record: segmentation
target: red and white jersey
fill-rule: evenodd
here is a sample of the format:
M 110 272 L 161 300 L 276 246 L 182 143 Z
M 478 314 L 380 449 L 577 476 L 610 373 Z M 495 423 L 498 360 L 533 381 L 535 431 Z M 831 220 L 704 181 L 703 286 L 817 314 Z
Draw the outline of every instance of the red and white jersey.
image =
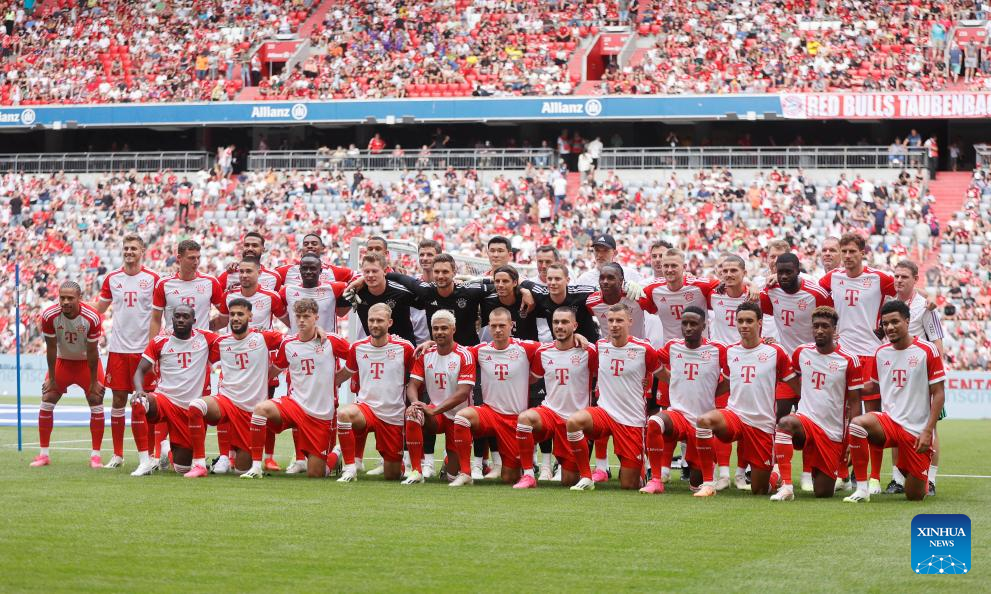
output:
M 834 302 L 830 295 L 818 285 L 802 277 L 799 281 L 799 290 L 793 294 L 788 293 L 778 286 L 763 290 L 760 296 L 760 306 L 765 315 L 773 315 L 778 333 L 776 340 L 786 352 L 793 352 L 800 346 L 813 341 L 812 328 L 812 314 L 817 306 L 833 306 Z
M 508 346 L 500 350 L 491 343 L 486 342 L 472 347 L 479 373 L 483 403 L 502 414 L 518 414 L 528 409 L 529 385 L 532 358 L 541 345 L 537 342 L 511 338 Z
M 688 347 L 683 339 L 669 341 L 658 353 L 660 363 L 670 371 L 670 407 L 682 413 L 694 425 L 699 416 L 715 409 L 715 399 L 717 386 L 724 376 L 727 348 L 724 344 L 703 339 L 699 347 L 695 349 Z
M 187 408 L 194 399 L 202 396 L 209 386 L 209 364 L 217 361 L 219 354 L 215 346 L 220 336 L 211 332 L 194 329 L 190 337 L 184 340 L 178 338 L 171 334 L 158 336 L 152 339 L 142 356 L 150 363 L 157 366 L 159 377 L 158 383 L 155 391 L 167 397 L 170 401 L 183 408 Z
M 80 303 L 80 312 L 73 318 L 68 318 L 62 313 L 61 306 L 56 304 L 44 310 L 41 316 L 41 326 L 42 334 L 47 338 L 56 338 L 57 358 L 67 360 L 87 360 L 88 343 L 97 342 L 102 335 L 102 316 L 90 306 L 84 303 Z
M 271 330 L 273 319 L 286 315 L 286 308 L 281 296 L 271 291 L 259 287 L 252 296 L 245 296 L 240 288 L 225 293 L 218 307 L 219 314 L 229 315 L 229 303 L 235 299 L 242 298 L 248 300 L 252 305 L 252 318 L 250 324 L 250 328 L 261 330 Z
M 802 387 L 797 412 L 809 418 L 821 428 L 831 440 L 839 442 L 843 440 L 845 429 L 845 411 L 847 391 L 863 388 L 863 370 L 860 366 L 859 358 L 849 354 L 838 347 L 829 355 L 820 354 L 815 345 L 810 343 L 797 347 L 792 356 L 792 365 L 795 372 L 801 375 Z
M 660 367 L 660 360 L 656 350 L 645 340 L 630 337 L 625 345 L 617 347 L 609 340 L 600 340 L 596 345 L 598 360 L 598 405 L 610 415 L 614 421 L 623 425 L 638 427 L 646 426 L 646 397 L 649 392 L 650 378 Z
M 153 297 L 153 309 L 163 311 L 162 328 L 165 333 L 172 333 L 172 313 L 177 306 L 184 304 L 193 307 L 195 314 L 195 329 L 208 330 L 210 322 L 211 305 L 219 306 L 223 299 L 223 292 L 219 282 L 215 277 L 198 273 L 193 280 L 185 281 L 175 275 L 161 278 L 155 286 Z
M 705 311 L 709 308 L 709 299 L 719 282 L 718 280 L 698 278 L 686 274 L 682 287 L 675 291 L 670 290 L 666 280 L 662 279 L 655 283 L 648 286 L 645 290 L 646 295 L 652 299 L 655 305 L 657 315 L 660 319 L 665 337 L 681 336 L 681 314 L 687 306 L 696 306 Z
M 871 376 L 873 381 L 879 384 L 882 410 L 912 435 L 918 436 L 928 423 L 931 406 L 929 386 L 945 380 L 945 373 L 942 361 L 935 346 L 929 342 L 916 338 L 908 348 L 901 350 L 896 349 L 891 343 L 887 343 L 878 348 L 875 354 L 876 359 Z
M 273 270 L 263 266 L 259 272 L 258 286 L 274 293 L 277 293 L 283 284 L 281 275 L 277 270 Z M 240 285 L 240 277 L 238 271 L 230 271 L 226 270 L 217 277 L 223 290 L 228 292 Z
M 405 386 L 413 364 L 414 347 L 411 343 L 395 335 L 389 335 L 387 343 L 379 348 L 371 344 L 371 337 L 367 337 L 352 344 L 347 357 L 346 368 L 354 374 L 357 381 L 352 381 L 352 387 L 356 395 L 356 402 L 368 405 L 382 422 L 392 425 L 404 425 L 406 405 Z
M 339 335 L 330 334 L 325 341 L 321 341 L 316 337 L 304 342 L 294 335 L 285 338 L 278 347 L 271 364 L 280 369 L 288 370 L 288 394 L 306 413 L 315 418 L 327 420 L 334 418 L 336 406 L 336 386 L 334 378 L 338 369 L 338 361 L 347 359 L 350 344 Z
M 712 293 L 710 300 L 710 317 L 708 326 L 710 338 L 723 344 L 733 344 L 740 341 L 739 333 L 736 327 L 736 313 L 738 306 L 748 300 L 748 288 L 744 286 L 744 292 L 738 297 L 734 297 Z
M 929 341 L 940 340 L 944 338 L 944 333 L 937 312 L 929 309 L 927 299 L 916 291 L 907 303 L 910 309 L 909 332 L 913 337 L 917 337 Z M 886 302 L 897 297 L 892 298 L 886 298 Z
M 844 346 L 848 353 L 860 356 L 872 356 L 881 343 L 874 332 L 880 322 L 880 309 L 886 296 L 896 295 L 893 278 L 888 274 L 866 266 L 861 274 L 854 278 L 849 277 L 844 269 L 838 268 L 829 272 L 820 280 L 820 284 L 831 296 L 839 317 L 838 330 Z
M 594 345 L 588 345 L 585 349 L 575 348 L 564 350 L 558 349 L 555 343 L 548 343 L 540 346 L 531 360 L 531 375 L 536 378 L 544 378 L 546 394 L 543 405 L 565 420 L 572 414 L 591 405 L 591 396 L 597 372 L 598 357 Z
M 657 309 L 653 301 L 648 294 L 636 302 L 623 295 L 618 303 L 626 304 L 630 309 L 632 321 L 630 332 L 633 337 L 648 339 L 645 319 L 645 314 L 657 314 Z M 599 323 L 600 336 L 607 335 L 607 316 L 609 307 L 613 304 L 608 304 L 604 301 L 601 291 L 597 291 L 588 296 L 586 303 L 586 307 Z
M 307 288 L 297 285 L 287 285 L 282 288 L 279 293 L 283 302 L 290 321 L 290 332 L 295 333 L 299 331 L 295 313 L 292 306 L 298 301 L 305 298 L 313 299 L 318 304 L 318 318 L 317 325 L 327 332 L 334 333 L 337 329 L 337 317 L 336 310 L 338 302 L 346 288 L 346 284 L 341 282 L 333 282 L 329 283 L 322 283 L 316 287 Z
M 435 345 L 415 359 L 409 377 L 421 381 L 424 385 L 431 405 L 438 406 L 456 393 L 460 385 L 474 386 L 476 381 L 476 369 L 474 356 L 470 349 L 455 343 L 452 351 L 445 355 L 439 353 Z M 464 402 L 445 412 L 445 416 L 452 420 L 458 411 L 470 405 L 472 399 L 470 391 Z
M 283 340 L 282 333 L 271 331 L 259 331 L 252 328 L 243 339 L 238 339 L 231 334 L 221 335 L 217 343 L 217 348 L 221 365 L 221 374 L 218 391 L 244 410 L 249 411 L 268 397 L 270 352 L 278 348 Z
M 761 343 L 749 350 L 740 344 L 730 345 L 727 350 L 727 367 L 723 370 L 730 383 L 730 396 L 728 402 L 728 408 L 738 415 L 743 422 L 766 433 L 773 433 L 776 425 L 776 402 L 775 393 L 777 383 L 786 381 L 795 376 L 790 359 L 780 346 Z
M 141 353 L 147 345 L 153 302 L 153 291 L 160 277 L 155 273 L 143 267 L 136 275 L 129 275 L 122 268 L 112 271 L 105 277 L 100 290 L 100 300 L 111 304 L 113 311 L 112 325 L 108 342 L 108 351 L 115 353 Z
M 323 269 L 320 276 L 319 284 L 338 282 L 348 283 L 357 275 L 354 270 L 344 267 L 340 267 L 329 264 L 322 264 Z M 299 263 L 277 267 L 277 271 L 283 280 L 284 287 L 292 287 L 301 286 L 302 282 L 299 270 Z

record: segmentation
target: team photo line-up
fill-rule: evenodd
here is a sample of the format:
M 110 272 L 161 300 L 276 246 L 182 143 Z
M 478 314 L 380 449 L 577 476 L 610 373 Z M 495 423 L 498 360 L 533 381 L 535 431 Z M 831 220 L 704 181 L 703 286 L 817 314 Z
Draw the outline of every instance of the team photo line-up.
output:
M 934 495 L 938 460 L 936 425 L 944 413 L 942 331 L 935 305 L 917 292 L 918 266 L 904 259 L 890 273 L 864 266 L 865 239 L 854 233 L 824 240 L 820 250 L 825 276 L 814 280 L 785 241 L 771 242 L 763 276 L 747 280 L 747 261 L 730 253 L 719 258 L 713 280 L 686 274 L 684 253 L 661 241 L 649 249 L 653 281 L 615 262 L 616 240 L 606 233 L 593 238 L 596 266 L 571 283 L 568 269 L 552 246 L 536 250 L 536 278 L 520 280 L 509 239 L 497 236 L 488 241 L 489 272 L 470 279 L 459 275 L 457 260 L 430 239 L 418 244 L 418 277 L 391 266 L 387 240 L 368 238 L 357 271 L 323 262 L 325 246 L 317 233 L 304 236 L 299 260 L 271 270 L 262 264 L 266 238 L 250 231 L 241 240 L 241 257 L 217 278 L 200 273 L 201 247 L 190 239 L 176 245 L 177 272 L 162 277 L 144 266 L 145 241 L 134 233 L 122 237 L 122 267 L 107 274 L 94 304 L 87 303 L 78 283 L 64 282 L 57 302 L 40 315 L 48 366 L 38 418 L 41 451 L 30 466 L 47 467 L 55 406 L 70 385 L 82 387 L 91 410 L 92 468 L 122 468 L 124 461 L 125 407 L 131 404 L 131 427 L 139 458 L 135 477 L 171 467 L 188 478 L 233 472 L 248 480 L 282 470 L 273 458 L 276 435 L 290 429 L 296 456 L 285 472 L 356 482 L 369 432 L 383 463 L 367 473 L 415 486 L 438 474 L 453 488 L 495 478 L 522 490 L 550 480 L 579 491 L 611 479 L 607 448 L 611 437 L 621 488 L 663 494 L 680 445 L 682 471 L 695 497 L 711 497 L 732 484 L 781 502 L 795 499 L 791 465 L 795 449 L 802 452 L 801 490 L 822 498 L 853 490 L 843 501 L 863 502 L 880 493 L 883 449 L 893 449 L 893 476 L 884 493 L 903 493 L 911 501 Z M 112 391 L 111 426 L 114 457 L 104 466 L 102 458 L 105 389 Z M 349 342 L 338 333 L 339 316 L 357 314 L 361 338 Z M 105 375 L 98 348 L 106 310 L 112 310 Z M 205 452 L 206 425 L 216 426 L 219 456 L 209 465 Z M 443 469 L 434 472 L 436 435 L 444 435 Z M 355 402 L 338 406 L 338 387 L 348 381 Z M 211 369 L 219 363 L 217 393 L 211 393 Z M 733 484 L 729 472 L 734 442 L 738 459 Z M 274 397 L 280 381 L 286 381 L 286 396 Z M 289 332 L 272 330 L 276 318 Z

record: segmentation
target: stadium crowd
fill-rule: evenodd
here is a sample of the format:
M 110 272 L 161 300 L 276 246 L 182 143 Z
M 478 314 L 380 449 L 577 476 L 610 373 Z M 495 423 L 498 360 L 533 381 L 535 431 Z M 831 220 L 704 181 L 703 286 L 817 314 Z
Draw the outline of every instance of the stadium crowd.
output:
M 335 99 L 346 98 L 556 95 L 572 94 L 581 79 L 568 67 L 577 47 L 610 25 L 624 25 L 652 46 L 636 52 L 625 68 L 610 67 L 594 91 L 613 94 L 651 94 L 857 90 L 941 90 L 964 74 L 964 84 L 983 87 L 989 70 L 977 62 L 983 47 L 960 47 L 948 37 L 956 19 L 984 15 L 971 0 L 884 2 L 799 3 L 634 1 L 626 0 L 504 3 L 463 0 L 397 4 L 383 0 L 335 2 L 322 21 L 309 34 L 310 56 L 285 72 L 267 75 L 256 50 L 261 41 L 292 36 L 318 3 L 313 0 L 155 3 L 112 1 L 82 3 L 65 0 L 41 3 L 41 8 L 28 14 L 19 2 L 0 2 L 5 18 L 0 37 L 0 105 L 170 101 L 219 101 L 233 99 L 244 86 L 257 86 L 263 99 Z
M 0 179 L 3 267 L 0 297 L 9 307 L 0 318 L 0 351 L 13 351 L 13 264 L 21 263 L 23 336 L 26 353 L 43 349 L 36 321 L 43 304 L 53 301 L 59 284 L 69 278 L 79 281 L 87 295 L 94 294 L 105 274 L 120 264 L 119 239 L 125 232 L 138 232 L 149 241 L 148 263 L 161 273 L 175 266 L 175 245 L 190 237 L 204 245 L 203 272 L 219 275 L 236 256 L 239 238 L 248 229 L 265 229 L 270 245 L 265 264 L 273 267 L 299 256 L 301 234 L 317 229 L 329 247 L 328 260 L 346 265 L 351 240 L 376 234 L 411 243 L 426 239 L 438 240 L 445 251 L 462 256 L 484 257 L 484 242 L 494 234 L 510 236 L 518 262 L 533 262 L 538 246 L 551 244 L 561 252 L 576 276 L 596 265 L 590 250 L 593 236 L 607 231 L 619 240 L 617 260 L 651 278 L 649 246 L 661 239 L 688 252 L 687 270 L 695 275 L 711 275 L 717 257 L 726 252 L 743 256 L 752 277 L 761 274 L 770 242 L 781 237 L 790 243 L 811 274 L 823 274 L 817 254 L 822 238 L 853 230 L 869 236 L 869 263 L 887 270 L 905 256 L 924 264 L 932 253 L 940 253 L 923 272 L 940 305 L 947 305 L 947 353 L 954 368 L 984 368 L 991 358 L 991 229 L 988 225 L 991 184 L 978 169 L 968 196 L 967 210 L 952 221 L 935 221 L 921 172 L 906 170 L 891 184 L 843 172 L 827 183 L 813 183 L 802 170 L 745 172 L 717 169 L 680 173 L 647 182 L 624 181 L 622 172 L 604 171 L 585 176 L 574 197 L 565 197 L 565 175 L 558 169 L 533 167 L 513 176 L 461 170 L 403 172 L 392 181 L 377 181 L 351 170 L 247 172 L 228 179 L 216 171 L 107 174 L 88 178 L 63 174 L 40 176 L 9 174 Z

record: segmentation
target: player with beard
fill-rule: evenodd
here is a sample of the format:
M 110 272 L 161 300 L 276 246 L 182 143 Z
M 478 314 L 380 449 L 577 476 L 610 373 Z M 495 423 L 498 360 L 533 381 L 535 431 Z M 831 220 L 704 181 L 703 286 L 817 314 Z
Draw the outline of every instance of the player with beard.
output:
M 238 283 L 236 287 L 226 291 L 218 307 L 219 315 L 213 320 L 212 324 L 215 330 L 227 327 L 229 319 L 228 307 L 230 303 L 237 299 L 243 299 L 249 301 L 252 305 L 252 318 L 249 323 L 252 328 L 260 330 L 271 330 L 273 319 L 284 319 L 286 315 L 286 309 L 283 300 L 278 293 L 262 286 L 261 281 L 261 276 L 263 269 L 257 257 L 249 255 L 242 258 L 238 265 Z
M 594 317 L 587 307 L 587 302 L 590 295 L 594 294 L 596 290 L 595 286 L 579 285 L 569 285 L 569 274 L 566 266 L 560 263 L 555 263 L 547 266 L 547 288 L 534 285 L 530 287 L 535 303 L 534 315 L 544 317 L 548 324 L 552 326 L 553 311 L 562 306 L 571 308 L 575 313 L 578 324 L 578 333 L 585 337 L 589 342 L 594 344 L 599 339 L 599 331 L 595 323 Z
M 376 253 L 366 253 L 361 259 L 361 270 L 363 287 L 352 292 L 356 299 L 353 308 L 358 315 L 364 334 L 369 335 L 368 317 L 370 308 L 379 303 L 388 305 L 391 311 L 391 332 L 412 344 L 416 344 L 416 338 L 413 329 L 410 308 L 416 304 L 416 297 L 414 293 L 399 283 L 387 280 L 386 275 L 387 263 L 383 255 Z
M 602 265 L 598 278 L 599 290 L 587 298 L 586 306 L 599 322 L 600 334 L 607 326 L 606 317 L 610 306 L 623 302 L 629 307 L 632 317 L 631 335 L 637 338 L 647 339 L 646 324 L 647 314 L 656 314 L 657 310 L 653 300 L 648 297 L 637 287 L 632 290 L 628 290 L 623 267 L 613 262 Z
M 277 293 L 283 284 L 282 277 L 278 271 L 266 268 L 260 264 L 265 250 L 265 239 L 259 232 L 250 231 L 243 236 L 241 244 L 241 259 L 256 259 L 259 264 L 259 271 L 257 277 L 257 286 L 273 293 Z M 231 264 L 218 278 L 222 289 L 229 292 L 238 287 L 241 283 L 239 272 L 239 261 Z
M 345 267 L 340 267 L 329 264 L 323 264 L 320 276 L 320 281 L 325 283 L 338 282 L 349 282 L 355 277 L 355 271 Z M 310 233 L 303 236 L 300 252 L 301 256 L 309 254 L 315 255 L 322 260 L 326 252 L 326 248 L 320 235 L 315 233 Z M 277 271 L 283 280 L 284 286 L 297 286 L 301 285 L 300 262 L 294 264 L 288 264 L 278 267 Z

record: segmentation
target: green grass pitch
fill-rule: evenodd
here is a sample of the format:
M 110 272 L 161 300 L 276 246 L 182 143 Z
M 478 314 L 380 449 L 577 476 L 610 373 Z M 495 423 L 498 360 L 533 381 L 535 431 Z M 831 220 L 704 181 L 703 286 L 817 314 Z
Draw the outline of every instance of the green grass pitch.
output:
M 843 504 L 839 497 L 821 502 L 800 493 L 798 501 L 778 504 L 731 489 L 708 501 L 691 498 L 686 484 L 675 481 L 661 497 L 620 491 L 614 482 L 591 493 L 577 493 L 544 484 L 534 491 L 519 492 L 499 483 L 481 483 L 455 491 L 436 481 L 411 488 L 364 476 L 356 484 L 275 475 L 256 482 L 223 475 L 192 481 L 171 473 L 136 479 L 127 475 L 137 465 L 129 433 L 126 471 L 88 469 L 88 429 L 55 428 L 53 441 L 74 442 L 54 445 L 52 467 L 28 469 L 35 445 L 17 453 L 15 429 L 0 428 L 0 501 L 4 517 L 0 525 L 0 590 L 13 592 L 98 591 L 160 592 L 335 591 L 591 591 L 840 592 L 991 591 L 991 479 L 945 475 L 991 475 L 991 421 L 947 421 L 940 424 L 943 453 L 937 497 L 916 505 L 899 496 L 879 496 L 866 505 Z M 973 572 L 965 576 L 919 576 L 910 569 L 910 521 L 916 513 L 965 513 L 973 520 Z M 290 438 L 279 436 L 280 461 L 289 456 Z M 27 428 L 24 440 L 36 443 L 36 428 Z M 108 460 L 110 431 L 108 426 L 104 452 Z M 211 429 L 207 450 L 216 443 Z

